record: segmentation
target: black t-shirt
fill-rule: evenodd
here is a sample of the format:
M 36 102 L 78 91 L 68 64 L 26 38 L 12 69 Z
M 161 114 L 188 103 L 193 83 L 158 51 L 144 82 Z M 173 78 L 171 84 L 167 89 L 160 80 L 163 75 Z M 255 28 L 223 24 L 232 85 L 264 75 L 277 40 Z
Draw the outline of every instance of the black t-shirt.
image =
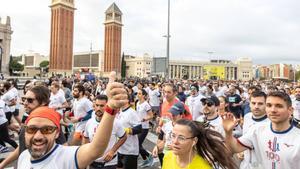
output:
M 241 112 L 242 108 L 241 110 L 241 106 L 232 106 L 234 102 L 235 103 L 237 104 L 240 103 L 242 101 L 241 97 L 237 94 L 232 94 L 234 95 L 229 95 L 227 98 L 227 99 L 229 103 L 229 111 L 232 112 L 237 113 Z

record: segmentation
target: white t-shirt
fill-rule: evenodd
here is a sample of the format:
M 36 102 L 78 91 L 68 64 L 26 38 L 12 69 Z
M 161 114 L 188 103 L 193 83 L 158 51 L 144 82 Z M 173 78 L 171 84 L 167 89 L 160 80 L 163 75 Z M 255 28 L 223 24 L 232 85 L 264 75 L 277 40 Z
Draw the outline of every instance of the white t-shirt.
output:
M 293 99 L 292 102 L 292 107 L 294 108 L 293 115 L 295 119 L 300 120 L 300 101 L 299 101 L 295 99 Z
M 73 106 L 74 116 L 78 118 L 79 117 L 84 117 L 87 113 L 89 111 L 92 109 L 93 109 L 93 105 L 91 101 L 85 97 L 82 98 L 78 100 L 76 98 L 73 104 Z M 82 121 L 84 122 L 79 122 L 76 124 L 75 131 L 78 132 L 82 132 L 85 128 L 85 126 L 87 121 Z
M 214 93 L 216 97 L 225 96 L 224 91 L 223 90 L 220 90 L 212 92 Z
M 17 97 L 13 91 L 12 90 L 8 90 L 5 94 L 3 94 L 1 98 L 5 103 L 6 105 L 4 111 L 5 113 L 10 112 L 14 112 L 15 110 L 15 106 L 8 106 L 12 100 L 16 99 Z
M 152 106 L 160 106 L 160 93 L 158 89 L 154 89 L 154 90 L 149 89 L 149 104 Z
M 149 110 L 150 112 L 151 108 L 151 107 L 147 101 L 144 101 L 144 102 L 140 104 L 140 102 L 137 102 L 137 108 L 136 106 L 137 113 L 139 117 L 140 121 L 141 121 L 146 117 L 147 117 L 148 113 Z M 142 123 L 142 128 L 144 129 L 148 129 L 150 128 L 149 121 L 150 120 L 142 122 L 140 123 Z
M 218 132 L 223 136 L 225 136 L 225 132 L 222 124 L 222 118 L 218 115 L 216 118 L 212 119 L 207 119 L 209 123 L 213 128 L 214 130 Z
M 55 94 L 54 94 L 51 92 L 49 107 L 52 108 L 62 106 L 66 101 L 64 93 L 58 92 Z M 63 114 L 63 109 L 59 109 L 55 110 L 59 113 L 60 113 L 61 117 Z
M 187 105 L 189 109 L 191 114 L 192 114 L 193 120 L 196 120 L 202 113 L 203 106 L 201 101 L 200 100 L 205 97 L 200 94 L 196 95 L 198 96 L 189 96 L 186 101 L 186 105 Z
M 28 150 L 28 149 L 21 153 L 18 160 L 18 169 L 78 169 L 77 158 L 77 151 L 79 147 L 77 146 L 64 146 L 56 144 L 55 144 L 51 151 L 45 156 L 43 158 L 36 160 L 31 161 L 31 156 Z
M 164 132 L 165 142 L 164 148 L 163 152 L 165 153 L 170 150 L 167 148 L 167 144 L 168 145 L 172 144 L 172 140 L 170 136 L 172 132 L 173 128 L 173 124 L 172 121 L 170 121 L 166 122 L 164 125 L 163 123 L 162 130 Z
M 118 121 L 119 120 L 115 120 L 113 126 L 112 133 L 107 147 L 105 151 L 104 155 L 110 150 L 112 149 L 115 144 L 116 142 L 117 144 L 118 139 L 124 136 L 125 134 L 124 128 L 121 125 Z M 97 121 L 96 118 L 95 118 L 88 120 L 88 121 L 85 128 L 84 133 L 83 135 L 91 141 L 92 141 L 97 129 L 100 122 Z M 117 163 L 117 156 L 110 161 L 104 164 L 107 166 L 116 165 Z M 102 157 L 97 159 L 96 162 L 106 162 L 104 160 L 104 156 Z M 115 155 L 117 155 L 116 153 Z
M 120 123 L 124 129 L 127 128 L 132 128 L 136 126 L 141 125 L 141 123 L 138 116 L 136 111 L 135 110 L 131 108 L 126 108 L 128 109 L 122 110 L 118 115 L 117 113 L 116 119 L 119 120 Z M 125 143 L 119 148 L 118 152 L 122 154 L 131 155 L 138 155 L 139 153 L 139 147 L 138 136 L 136 135 L 127 135 L 127 139 Z
M 1 99 L 0 100 L 0 125 L 1 125 L 7 122 L 8 121 L 5 114 L 4 110 L 5 106 L 5 102 Z
M 17 98 L 15 98 L 17 103 L 16 102 L 15 109 L 20 109 L 20 105 L 19 101 L 20 95 L 18 91 L 15 87 L 14 87 L 10 89 L 13 94 L 14 92 L 14 96 Z
M 300 130 L 292 125 L 288 130 L 281 132 L 277 132 L 272 130 L 271 123 L 264 123 L 262 124 L 258 124 L 251 127 L 247 133 L 238 139 L 241 144 L 255 150 L 255 155 L 257 158 L 257 162 L 261 164 L 263 169 L 299 169 L 300 163 Z
M 243 135 L 247 133 L 250 129 L 252 127 L 255 125 L 262 124 L 269 124 L 270 122 L 270 120 L 266 117 L 268 116 L 263 117 L 259 119 L 255 119 L 254 120 L 253 115 L 250 111 L 250 113 L 248 113 L 244 116 L 243 131 Z M 256 158 L 254 150 L 249 150 L 249 149 L 245 151 L 244 152 L 244 158 L 240 165 L 240 169 L 250 169 L 254 168 L 260 164 L 257 162 L 257 158 Z

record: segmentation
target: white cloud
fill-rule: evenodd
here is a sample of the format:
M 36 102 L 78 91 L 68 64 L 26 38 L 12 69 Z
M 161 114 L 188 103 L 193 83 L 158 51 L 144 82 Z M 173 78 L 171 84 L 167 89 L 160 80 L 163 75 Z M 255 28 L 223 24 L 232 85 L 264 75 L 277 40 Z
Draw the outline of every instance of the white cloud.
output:
M 171 0 L 171 57 L 176 59 L 187 58 L 208 59 L 210 55 L 206 52 L 213 51 L 212 58 L 231 59 L 235 59 L 240 56 L 248 56 L 252 57 L 255 63 L 278 62 L 299 62 L 300 52 L 299 53 L 300 40 L 299 36 L 300 24 L 300 1 L 296 0 L 217 0 Z M 167 30 L 167 0 L 107 0 L 103 1 L 95 0 L 75 0 L 76 5 L 75 18 L 74 51 L 89 51 L 91 41 L 94 48 L 102 50 L 104 46 L 104 11 L 115 1 L 123 13 L 123 21 L 124 25 L 123 30 L 122 48 L 125 53 L 136 55 L 140 55 L 147 52 L 151 55 L 160 56 L 165 56 L 166 52 L 166 40 L 163 36 Z M 50 7 L 50 0 L 28 0 L 24 1 L 16 0 L 0 0 L 0 15 L 2 18 L 7 15 L 11 16 L 12 27 L 14 31 L 12 39 L 12 54 L 16 55 L 31 49 L 44 54 L 48 54 L 50 45 Z

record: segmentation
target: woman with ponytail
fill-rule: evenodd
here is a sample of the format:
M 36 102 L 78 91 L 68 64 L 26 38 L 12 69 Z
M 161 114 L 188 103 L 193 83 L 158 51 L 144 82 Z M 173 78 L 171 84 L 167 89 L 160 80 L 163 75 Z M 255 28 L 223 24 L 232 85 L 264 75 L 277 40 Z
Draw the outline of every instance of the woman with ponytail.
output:
M 226 148 L 224 143 L 221 134 L 213 130 L 203 126 L 203 124 L 198 122 L 184 119 L 179 119 L 176 123 L 170 135 L 172 142 L 171 146 L 172 150 L 167 153 L 164 158 L 163 169 L 210 169 L 214 168 L 231 169 L 236 169 L 237 167 L 233 161 L 231 152 Z

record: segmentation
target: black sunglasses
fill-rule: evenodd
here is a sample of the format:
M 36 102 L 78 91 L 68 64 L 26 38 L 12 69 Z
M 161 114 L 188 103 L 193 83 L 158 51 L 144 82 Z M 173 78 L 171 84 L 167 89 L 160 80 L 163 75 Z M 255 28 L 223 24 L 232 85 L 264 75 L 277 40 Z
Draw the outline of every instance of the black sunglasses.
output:
M 51 134 L 58 128 L 55 126 L 49 126 L 39 127 L 41 128 L 34 126 L 24 126 L 25 128 L 25 132 L 29 134 L 35 134 L 38 130 L 43 134 Z
M 209 107 L 213 106 L 215 104 L 212 102 L 203 102 L 203 106 L 207 105 Z
M 21 100 L 22 98 L 22 102 L 28 101 L 26 102 L 30 103 L 34 103 L 32 102 L 37 99 L 33 98 L 30 98 L 22 97 Z

